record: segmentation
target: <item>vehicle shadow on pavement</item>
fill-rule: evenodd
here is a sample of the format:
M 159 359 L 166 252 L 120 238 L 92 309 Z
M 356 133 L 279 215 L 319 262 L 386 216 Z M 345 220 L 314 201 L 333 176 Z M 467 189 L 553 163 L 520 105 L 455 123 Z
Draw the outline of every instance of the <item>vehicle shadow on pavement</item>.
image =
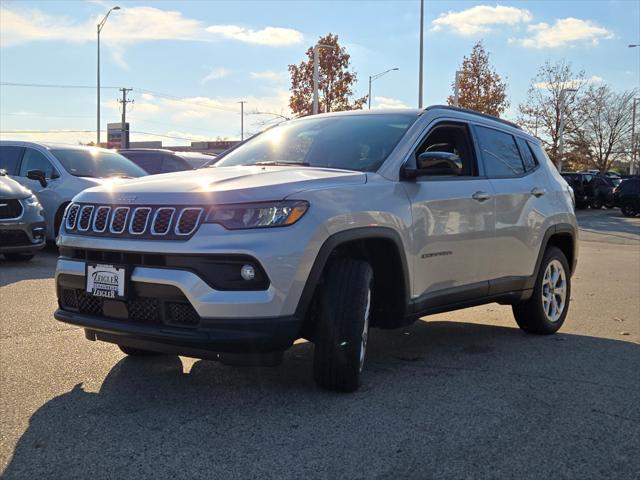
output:
M 419 321 L 403 330 L 372 332 L 364 384 L 355 394 L 336 394 L 316 389 L 311 379 L 313 347 L 309 343 L 297 344 L 287 353 L 282 367 L 234 367 L 198 360 L 187 374 L 179 357 L 165 356 L 145 359 L 123 358 L 112 368 L 97 393 L 86 392 L 80 385 L 46 403 L 32 416 L 3 478 L 404 478 L 630 478 L 640 470 L 640 414 L 637 407 L 640 403 L 640 346 L 633 343 L 567 334 L 543 337 L 527 335 L 517 329 L 468 323 Z
M 25 262 L 10 261 L 5 259 L 0 253 L 0 288 L 10 284 L 25 280 L 31 280 L 53 278 L 54 274 L 57 255 L 57 250 L 55 246 L 47 246 L 36 254 L 33 259 Z
M 640 218 L 630 218 L 623 216 L 619 209 L 614 210 L 592 211 L 577 211 L 577 218 L 580 229 L 594 233 L 608 235 L 623 234 L 625 238 L 640 240 Z

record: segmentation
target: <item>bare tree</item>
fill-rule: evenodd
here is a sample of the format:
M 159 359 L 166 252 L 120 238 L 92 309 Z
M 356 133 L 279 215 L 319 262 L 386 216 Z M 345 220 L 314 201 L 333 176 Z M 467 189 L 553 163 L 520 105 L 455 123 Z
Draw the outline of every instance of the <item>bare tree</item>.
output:
M 575 140 L 586 147 L 586 153 L 590 163 L 603 173 L 609 170 L 614 161 L 630 158 L 633 101 L 636 91 L 632 90 L 619 93 L 613 92 L 607 84 L 600 85 L 593 85 L 586 89 L 584 96 L 581 101 L 579 111 L 581 127 L 575 132 Z
M 565 143 L 571 144 L 571 139 L 579 126 L 579 119 L 575 111 L 580 99 L 581 89 L 585 83 L 583 70 L 575 74 L 570 63 L 562 60 L 555 63 L 548 61 L 541 67 L 532 81 L 528 91 L 526 101 L 519 105 L 519 112 L 518 121 L 531 133 L 541 139 L 552 161 L 557 165 L 560 161 L 558 149 L 560 134 L 561 111 L 564 103 L 565 124 L 564 131 Z M 577 89 L 577 92 L 565 92 L 563 101 L 561 92 L 565 89 Z

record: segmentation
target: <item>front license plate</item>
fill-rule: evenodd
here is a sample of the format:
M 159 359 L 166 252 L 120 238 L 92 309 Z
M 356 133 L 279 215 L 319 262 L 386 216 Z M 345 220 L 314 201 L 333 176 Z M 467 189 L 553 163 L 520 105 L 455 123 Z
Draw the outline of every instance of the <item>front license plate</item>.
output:
M 105 298 L 122 300 L 126 299 L 127 270 L 125 266 L 108 264 L 87 264 L 86 269 L 86 292 L 92 295 Z

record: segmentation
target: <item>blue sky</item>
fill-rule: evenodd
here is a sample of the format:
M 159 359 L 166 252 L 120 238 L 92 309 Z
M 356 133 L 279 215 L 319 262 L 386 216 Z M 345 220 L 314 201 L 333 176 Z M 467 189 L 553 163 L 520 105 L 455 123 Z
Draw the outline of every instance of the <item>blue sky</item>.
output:
M 417 106 L 419 7 L 418 0 L 365 2 L 269 1 L 252 2 L 172 1 L 44 1 L 0 1 L 0 82 L 95 86 L 96 52 L 95 25 L 111 6 L 119 4 L 123 9 L 113 12 L 102 33 L 102 85 L 133 87 L 130 120 L 134 132 L 132 140 L 163 140 L 165 145 L 218 137 L 239 138 L 239 100 L 247 100 L 245 128 L 249 133 L 260 129 L 260 121 L 270 117 L 251 114 L 257 110 L 287 114 L 289 79 L 286 66 L 302 61 L 306 49 L 325 33 L 336 33 L 352 57 L 352 68 L 358 73 L 357 96 L 367 94 L 367 76 L 396 66 L 400 69 L 374 82 L 373 106 Z M 513 118 L 534 74 L 545 60 L 566 58 L 595 82 L 605 81 L 618 91 L 640 86 L 640 48 L 630 49 L 626 45 L 640 42 L 640 1 L 516 1 L 500 2 L 425 1 L 425 105 L 445 102 L 456 69 L 477 40 L 483 40 L 496 70 L 507 79 L 511 107 L 505 116 Z M 59 89 L 1 86 L 0 91 L 0 131 L 31 130 L 95 130 L 95 89 Z M 29 138 L 71 142 L 93 140 L 95 133 L 51 132 L 45 133 L 0 133 L 0 138 Z M 102 90 L 102 126 L 119 120 L 118 90 Z

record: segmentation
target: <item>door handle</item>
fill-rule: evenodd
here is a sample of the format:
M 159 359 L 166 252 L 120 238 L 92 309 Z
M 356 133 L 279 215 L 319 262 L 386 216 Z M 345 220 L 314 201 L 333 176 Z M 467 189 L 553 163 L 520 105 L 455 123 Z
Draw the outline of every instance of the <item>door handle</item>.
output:
M 536 197 L 540 197 L 546 194 L 546 189 L 536 187 L 531 190 L 531 194 Z
M 482 191 L 477 191 L 479 192 L 475 192 L 472 196 L 473 199 L 480 202 L 483 202 L 491 198 L 491 196 L 489 193 Z

